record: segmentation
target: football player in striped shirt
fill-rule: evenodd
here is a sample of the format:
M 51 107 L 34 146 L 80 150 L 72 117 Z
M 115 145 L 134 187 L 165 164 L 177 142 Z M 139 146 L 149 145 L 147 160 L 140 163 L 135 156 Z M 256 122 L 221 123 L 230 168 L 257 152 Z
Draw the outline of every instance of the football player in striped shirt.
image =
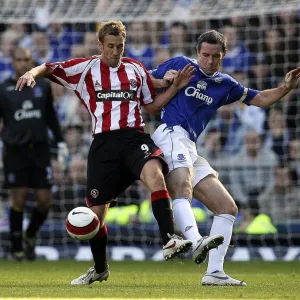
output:
M 193 78 L 186 87 L 182 88 L 164 108 L 162 112 L 162 123 L 152 135 L 155 144 L 163 150 L 170 172 L 166 178 L 167 187 L 172 199 L 175 220 L 185 237 L 193 241 L 193 257 L 196 263 L 202 263 L 197 257 L 197 247 L 204 242 L 199 232 L 190 204 L 192 197 L 194 197 L 203 203 L 215 214 L 210 233 L 209 239 L 218 234 L 222 234 L 225 239 L 223 244 L 209 252 L 208 269 L 202 280 L 202 285 L 235 285 L 246 286 L 245 282 L 232 278 L 224 273 L 223 265 L 225 256 L 231 239 L 233 225 L 237 212 L 237 207 L 231 196 L 218 179 L 217 173 L 204 158 L 198 155 L 195 142 L 219 107 L 238 101 L 250 105 L 261 107 L 268 107 L 286 95 L 293 89 L 297 88 L 297 82 L 300 75 L 300 68 L 291 71 L 286 75 L 284 84 L 276 88 L 262 91 L 253 90 L 245 87 L 230 76 L 219 72 L 219 68 L 226 53 L 226 41 L 223 35 L 215 30 L 211 30 L 202 34 L 198 40 L 197 49 L 198 61 L 184 56 L 179 56 L 171 59 L 158 66 L 151 74 L 156 78 L 163 78 L 169 70 L 182 70 L 187 64 L 195 67 L 196 71 Z
M 149 73 L 142 64 L 135 60 L 123 57 L 126 35 L 125 27 L 120 21 L 102 22 L 98 32 L 98 37 L 101 54 L 86 58 L 79 58 L 64 62 L 52 63 L 47 63 L 32 69 L 21 77 L 17 83 L 16 89 L 21 90 L 26 85 L 34 88 L 36 78 L 45 77 L 74 91 L 91 115 L 93 130 L 93 141 L 89 152 L 87 177 L 86 204 L 98 215 L 101 225 L 97 236 L 89 241 L 95 264 L 88 272 L 73 280 L 71 285 L 86 285 L 96 281 L 107 280 L 110 273 L 106 258 L 107 230 L 105 223 L 105 217 L 111 201 L 127 188 L 133 181 L 139 179 L 150 189 L 153 213 L 158 223 L 163 242 L 163 253 L 166 260 L 176 257 L 180 253 L 188 252 L 193 242 L 184 240 L 174 234 L 173 218 L 169 195 L 165 185 L 164 176 L 167 172 L 167 165 L 163 157 L 163 153 L 143 130 L 144 124 L 141 112 L 142 105 L 150 114 L 156 114 L 178 91 L 190 81 L 195 68 L 188 65 L 176 75 L 173 82 L 163 94 L 156 96 Z M 156 87 L 161 88 L 167 84 L 163 80 L 155 80 Z

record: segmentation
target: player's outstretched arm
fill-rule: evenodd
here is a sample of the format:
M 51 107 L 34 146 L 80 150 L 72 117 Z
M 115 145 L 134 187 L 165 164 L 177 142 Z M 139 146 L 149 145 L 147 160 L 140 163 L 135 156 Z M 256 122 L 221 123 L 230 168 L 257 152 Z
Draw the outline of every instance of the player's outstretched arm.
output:
M 24 87 L 24 86 L 28 86 L 32 88 L 36 85 L 35 79 L 38 78 L 42 78 L 52 73 L 52 69 L 48 67 L 44 64 L 41 65 L 36 67 L 27 72 L 18 79 L 15 90 L 17 90 L 21 91 Z
M 148 113 L 152 115 L 155 115 L 160 112 L 163 107 L 176 95 L 178 91 L 189 83 L 193 77 L 193 75 L 196 69 L 192 66 L 189 64 L 185 66 L 183 70 L 178 71 L 174 76 L 172 84 L 169 87 L 166 91 L 162 93 L 157 95 L 152 103 L 146 105 L 145 107 Z
M 289 93 L 292 89 L 296 89 L 298 86 L 298 84 L 300 76 L 300 67 L 298 68 L 293 70 L 287 73 L 285 77 L 284 83 L 282 86 L 272 89 L 261 91 L 250 101 L 250 104 L 253 105 L 260 107 L 266 107 L 271 105 L 282 98 Z

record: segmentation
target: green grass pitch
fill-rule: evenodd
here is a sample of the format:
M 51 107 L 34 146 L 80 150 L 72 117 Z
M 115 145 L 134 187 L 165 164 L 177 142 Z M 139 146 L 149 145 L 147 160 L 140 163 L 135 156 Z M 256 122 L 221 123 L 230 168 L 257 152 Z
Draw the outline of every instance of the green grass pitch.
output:
M 234 299 L 300 299 L 300 262 L 229 262 L 225 263 L 227 274 L 247 282 L 247 287 L 204 287 L 199 284 L 207 265 L 198 266 L 189 260 L 166 262 L 137 262 L 133 261 L 115 262 L 110 262 L 111 274 L 107 282 L 95 283 L 89 286 L 70 287 L 70 281 L 84 272 L 91 266 L 91 262 L 80 262 L 64 260 L 51 262 L 47 261 L 27 262 L 19 263 L 10 261 L 0 260 L 0 299 L 11 299 L 24 298 L 31 299 L 35 298 L 44 299 L 89 299 L 93 298 L 114 299 Z

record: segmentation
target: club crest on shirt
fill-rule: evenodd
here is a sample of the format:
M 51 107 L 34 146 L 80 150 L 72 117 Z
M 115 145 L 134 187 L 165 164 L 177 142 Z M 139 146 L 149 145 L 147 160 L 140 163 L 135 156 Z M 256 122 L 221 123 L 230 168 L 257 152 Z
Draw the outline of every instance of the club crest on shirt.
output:
M 186 161 L 186 156 L 183 154 L 178 154 L 177 156 L 177 160 L 180 162 Z
M 32 101 L 28 100 L 25 100 L 22 104 L 22 109 L 24 110 L 28 110 L 33 109 L 34 106 L 33 105 Z
M 132 88 L 136 88 L 137 86 L 137 81 L 134 79 L 130 79 L 130 85 Z
M 203 81 L 198 81 L 197 84 L 197 88 L 201 90 L 204 90 L 205 92 L 207 85 L 207 83 Z
M 215 78 L 214 82 L 215 80 L 215 82 L 220 84 L 221 83 L 223 79 L 220 77 L 216 77 L 218 78 Z
M 95 199 L 96 198 L 99 196 L 99 191 L 96 189 L 92 189 L 90 193 L 91 197 Z

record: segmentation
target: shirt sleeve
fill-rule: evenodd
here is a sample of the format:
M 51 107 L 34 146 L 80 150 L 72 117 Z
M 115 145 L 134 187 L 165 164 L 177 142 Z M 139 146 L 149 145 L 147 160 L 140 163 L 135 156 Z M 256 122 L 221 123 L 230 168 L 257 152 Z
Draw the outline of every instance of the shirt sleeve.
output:
M 153 86 L 151 78 L 149 73 L 144 66 L 140 63 L 138 63 L 137 66 L 139 70 L 139 72 L 142 78 L 142 83 L 141 90 L 140 101 L 142 105 L 146 105 L 152 103 L 155 97 L 156 93 L 156 92 Z
M 231 89 L 228 96 L 226 103 L 227 104 L 228 104 L 239 101 L 239 102 L 244 103 L 247 105 L 250 105 L 250 101 L 257 95 L 259 91 L 252 89 L 244 87 L 243 85 L 232 78 L 230 76 L 231 84 Z
M 151 75 L 158 79 L 162 79 L 167 71 L 173 69 L 177 69 L 175 70 L 179 69 L 175 67 L 174 64 L 174 58 L 171 58 L 158 66 L 154 69 L 150 71 Z
M 67 88 L 72 90 L 76 90 L 76 88 L 84 72 L 89 65 L 92 59 L 91 57 L 87 58 L 78 58 L 70 60 L 63 62 L 45 63 L 45 66 L 52 69 L 52 73 L 46 77 L 54 82 Z

